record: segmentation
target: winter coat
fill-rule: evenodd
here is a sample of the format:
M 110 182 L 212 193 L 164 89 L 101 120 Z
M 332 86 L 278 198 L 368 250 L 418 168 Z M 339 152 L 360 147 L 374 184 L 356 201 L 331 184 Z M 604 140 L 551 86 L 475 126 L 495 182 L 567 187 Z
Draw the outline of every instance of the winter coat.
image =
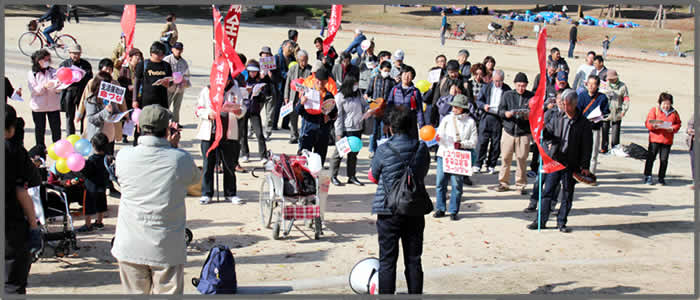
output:
M 649 142 L 667 145 L 672 145 L 673 143 L 674 134 L 680 130 L 681 124 L 681 120 L 677 111 L 672 107 L 668 113 L 665 113 L 657 106 L 651 109 L 648 114 L 645 123 L 645 125 L 649 131 Z M 670 132 L 666 129 L 654 129 L 650 121 L 652 120 L 659 120 L 671 123 L 672 132 Z

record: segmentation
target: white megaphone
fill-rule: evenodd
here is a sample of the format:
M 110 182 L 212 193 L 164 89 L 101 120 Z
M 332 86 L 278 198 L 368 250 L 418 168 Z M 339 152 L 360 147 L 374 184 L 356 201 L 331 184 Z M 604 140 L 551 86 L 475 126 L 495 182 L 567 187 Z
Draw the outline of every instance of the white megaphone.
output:
M 379 259 L 372 257 L 366 258 L 358 262 L 352 269 L 349 278 L 349 283 L 352 290 L 357 294 L 370 294 L 374 295 L 379 294 L 378 287 L 378 281 Z

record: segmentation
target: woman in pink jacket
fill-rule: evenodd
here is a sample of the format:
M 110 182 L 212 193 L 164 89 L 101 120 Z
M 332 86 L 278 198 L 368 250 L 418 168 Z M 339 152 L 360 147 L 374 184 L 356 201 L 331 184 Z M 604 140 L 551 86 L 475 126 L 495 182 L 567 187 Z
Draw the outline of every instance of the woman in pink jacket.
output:
M 37 50 L 31 57 L 32 63 L 32 69 L 28 74 L 28 85 L 31 97 L 30 106 L 32 110 L 32 116 L 35 127 L 35 137 L 37 145 L 45 145 L 44 138 L 47 118 L 51 130 L 53 143 L 61 139 L 60 98 L 60 91 L 56 89 L 59 84 L 56 78 L 56 70 L 50 67 L 51 61 L 51 55 L 46 49 Z
M 652 170 L 654 161 L 657 155 L 659 155 L 660 163 L 658 178 L 658 183 L 662 185 L 666 185 L 665 176 L 671 147 L 673 143 L 674 134 L 680 130 L 681 124 L 681 120 L 677 111 L 672 107 L 673 101 L 673 95 L 664 92 L 660 94 L 658 101 L 659 105 L 651 109 L 648 114 L 645 124 L 649 132 L 649 147 L 644 172 L 644 184 L 653 185 L 652 176 Z

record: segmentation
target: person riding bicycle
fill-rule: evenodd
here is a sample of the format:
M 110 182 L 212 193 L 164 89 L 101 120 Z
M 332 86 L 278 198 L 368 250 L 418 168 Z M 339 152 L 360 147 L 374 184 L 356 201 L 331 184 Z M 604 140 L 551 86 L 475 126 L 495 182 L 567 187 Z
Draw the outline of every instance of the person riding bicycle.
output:
M 513 29 L 514 25 L 514 22 L 511 21 L 505 29 L 505 32 L 506 38 L 512 38 L 512 34 L 511 33 Z
M 44 29 L 43 33 L 48 43 L 48 47 L 55 47 L 55 42 L 49 34 L 53 32 L 62 30 L 64 26 L 64 14 L 62 5 L 46 5 L 51 9 L 36 21 L 43 22 L 49 19 L 51 20 L 51 25 Z

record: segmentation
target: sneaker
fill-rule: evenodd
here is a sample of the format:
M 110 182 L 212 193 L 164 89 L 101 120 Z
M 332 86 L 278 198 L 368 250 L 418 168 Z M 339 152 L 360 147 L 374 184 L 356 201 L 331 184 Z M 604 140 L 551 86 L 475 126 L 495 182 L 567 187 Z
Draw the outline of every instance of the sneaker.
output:
M 455 221 L 459 220 L 459 218 L 458 214 L 454 213 L 450 215 L 450 219 L 453 221 Z
M 527 177 L 529 178 L 533 178 L 537 176 L 537 173 L 533 171 L 528 171 L 527 173 Z
M 509 188 L 505 186 L 499 184 L 494 186 L 489 187 L 490 190 L 493 190 L 497 192 L 505 192 L 509 190 Z
M 230 203 L 240 205 L 244 204 L 241 198 L 237 196 L 228 196 L 230 197 L 226 197 L 226 200 L 232 202 Z
M 240 160 L 242 163 L 246 163 L 249 162 L 249 158 L 246 154 L 246 156 L 242 156 Z
M 474 174 L 480 173 L 481 170 L 480 167 L 475 167 L 477 166 L 473 167 L 472 168 L 473 175 Z
M 93 227 L 94 229 L 100 231 L 98 230 L 103 230 L 104 228 L 104 224 L 100 222 L 95 222 L 93 225 Z
M 254 131 L 251 130 L 248 134 L 248 138 L 252 138 L 250 139 L 254 138 L 254 133 L 255 135 Z
M 666 184 L 665 179 L 661 178 L 659 178 L 658 181 L 659 184 L 663 186 L 667 185 Z
M 536 207 L 532 207 L 528 206 L 527 208 L 522 211 L 526 213 L 531 213 L 536 212 Z
M 492 175 L 493 174 L 496 172 L 494 167 L 488 167 L 488 174 Z
M 290 144 L 298 144 L 298 139 L 296 138 L 290 138 L 289 143 Z
M 201 205 L 207 204 L 211 201 L 211 197 L 206 196 L 202 196 L 199 201 Z
M 441 211 L 437 210 L 433 215 L 434 218 L 440 218 L 445 216 L 445 212 L 443 211 Z
M 652 176 L 646 176 L 644 180 L 644 184 L 649 185 L 654 185 L 652 178 Z
M 600 149 L 599 153 L 602 154 L 607 154 L 609 152 L 608 149 Z
M 80 233 L 92 232 L 91 231 L 93 230 L 92 226 L 84 225 L 83 226 L 77 229 L 76 231 Z

